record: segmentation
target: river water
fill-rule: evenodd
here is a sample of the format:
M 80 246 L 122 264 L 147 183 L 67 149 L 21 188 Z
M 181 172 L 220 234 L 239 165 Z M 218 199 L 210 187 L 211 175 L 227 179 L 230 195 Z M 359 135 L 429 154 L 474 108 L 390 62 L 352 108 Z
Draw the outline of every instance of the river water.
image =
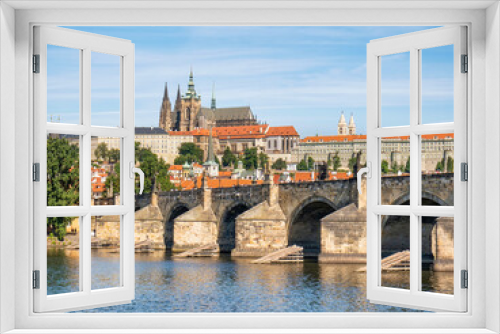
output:
M 416 310 L 371 304 L 366 298 L 366 272 L 355 272 L 363 265 L 341 264 L 319 264 L 314 261 L 292 264 L 250 264 L 251 259 L 233 259 L 223 255 L 218 258 L 194 258 L 174 259 L 162 251 L 150 253 L 139 253 L 135 254 L 136 286 L 136 299 L 130 304 L 86 310 L 82 312 L 411 312 Z M 48 294 L 78 291 L 78 251 L 51 249 L 48 253 Z M 92 289 L 119 285 L 119 254 L 101 250 L 92 250 Z M 448 293 L 452 292 L 453 282 L 452 273 L 436 273 L 427 270 L 423 274 L 423 289 Z M 408 289 L 409 272 L 395 272 L 384 278 L 384 282 L 392 282 L 396 286 Z

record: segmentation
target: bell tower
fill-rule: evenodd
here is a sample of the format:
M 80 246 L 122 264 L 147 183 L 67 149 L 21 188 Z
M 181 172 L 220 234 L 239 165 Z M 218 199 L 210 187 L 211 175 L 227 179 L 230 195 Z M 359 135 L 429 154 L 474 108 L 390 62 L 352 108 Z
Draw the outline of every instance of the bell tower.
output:
M 348 135 L 348 127 L 345 119 L 344 112 L 342 110 L 340 119 L 338 123 L 338 132 L 337 130 L 338 135 Z
M 191 67 L 188 85 L 188 89 L 185 95 L 180 98 L 180 93 L 179 91 L 176 103 L 176 112 L 178 116 L 179 120 L 179 128 L 176 130 L 183 131 L 189 131 L 194 130 L 197 116 L 201 109 L 201 96 L 197 94 L 195 89 L 193 71 Z
M 356 135 L 356 126 L 354 120 L 352 112 L 350 118 L 350 119 L 348 127 L 349 133 L 349 135 Z

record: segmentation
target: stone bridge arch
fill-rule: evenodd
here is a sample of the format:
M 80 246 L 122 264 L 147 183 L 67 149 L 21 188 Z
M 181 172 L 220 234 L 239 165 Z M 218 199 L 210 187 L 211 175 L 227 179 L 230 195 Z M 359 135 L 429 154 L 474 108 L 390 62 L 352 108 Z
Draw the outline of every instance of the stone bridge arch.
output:
M 400 251 L 410 249 L 410 216 L 384 216 L 382 223 L 382 256 L 384 257 Z M 423 259 L 424 266 L 430 264 L 436 259 L 437 226 L 441 217 L 424 216 L 422 219 L 422 240 L 421 240 Z M 429 192 L 422 192 L 422 204 L 430 206 L 448 206 L 449 204 L 442 199 Z M 393 202 L 393 205 L 409 205 L 409 194 L 405 194 Z
M 187 212 L 193 208 L 193 204 L 189 204 L 184 202 L 174 202 L 162 211 L 164 211 L 164 240 L 167 250 L 171 250 L 173 246 L 174 242 L 174 219 L 183 214 Z
M 304 247 L 304 254 L 307 256 L 316 256 L 320 253 L 321 247 L 321 219 L 330 214 L 338 209 L 337 205 L 331 200 L 323 196 L 314 195 L 304 200 L 290 213 L 286 227 L 288 239 L 288 245 L 296 245 Z
M 231 203 L 225 207 L 218 220 L 217 227 L 217 243 L 219 246 L 220 252 L 230 252 L 235 248 L 236 240 L 235 242 L 236 226 L 236 218 L 241 214 L 253 207 L 254 205 L 246 201 L 242 200 L 238 200 Z

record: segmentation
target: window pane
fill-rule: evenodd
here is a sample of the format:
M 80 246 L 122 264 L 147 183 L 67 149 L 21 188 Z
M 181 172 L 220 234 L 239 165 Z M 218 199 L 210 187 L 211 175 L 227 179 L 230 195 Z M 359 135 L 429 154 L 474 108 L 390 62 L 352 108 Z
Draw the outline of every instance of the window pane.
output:
M 91 59 L 91 79 L 92 83 L 91 88 L 91 124 L 97 126 L 101 126 L 120 127 L 120 79 L 121 67 L 120 63 L 121 57 L 118 56 L 92 52 Z
M 80 167 L 79 158 L 80 136 L 75 135 L 55 134 L 47 134 L 47 206 L 79 206 L 79 165 Z
M 405 289 L 410 289 L 410 216 L 381 216 L 382 232 L 381 241 L 381 253 L 382 257 L 381 264 L 381 286 Z
M 381 90 L 380 94 L 381 104 L 381 127 L 406 126 L 410 125 L 410 62 L 409 52 L 397 54 L 381 56 Z
M 120 286 L 120 276 L 121 270 L 120 266 L 121 220 L 121 216 L 93 216 L 91 222 L 92 250 L 91 271 L 92 275 L 91 286 L 93 290 Z
M 102 137 L 92 136 L 91 141 L 92 167 L 91 180 L 92 189 L 91 196 L 91 201 L 92 205 L 120 205 L 120 168 L 121 138 L 117 137 Z
M 421 217 L 422 223 L 422 291 L 428 291 L 449 294 L 453 294 L 454 288 L 454 275 L 453 271 L 454 267 L 454 217 Z
M 79 217 L 54 217 L 52 218 L 47 218 L 47 294 L 50 295 L 73 292 L 79 292 L 79 233 L 80 221 Z
M 453 45 L 444 46 L 421 50 L 421 112 L 423 124 L 450 122 L 454 122 L 454 77 L 453 73 L 454 59 L 454 54 Z
M 387 137 L 381 138 L 381 196 L 381 205 L 409 205 L 410 181 L 410 143 L 409 136 L 401 136 L 399 137 Z
M 80 124 L 80 58 L 81 50 L 51 45 L 47 45 L 47 122 L 74 124 Z
M 453 206 L 454 202 L 454 133 L 446 134 L 421 135 L 421 158 L 422 182 L 421 186 L 422 192 L 422 205 L 432 205 Z

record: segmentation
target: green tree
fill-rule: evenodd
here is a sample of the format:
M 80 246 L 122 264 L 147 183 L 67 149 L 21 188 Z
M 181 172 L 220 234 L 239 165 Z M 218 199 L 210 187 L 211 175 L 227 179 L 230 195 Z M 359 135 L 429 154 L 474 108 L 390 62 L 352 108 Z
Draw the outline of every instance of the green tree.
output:
M 336 153 L 333 159 L 333 170 L 336 171 L 337 171 L 340 166 L 341 166 L 341 162 L 339 157 L 338 154 L 339 153 Z
M 278 158 L 273 164 L 271 168 L 277 170 L 283 170 L 287 168 L 287 162 L 280 158 Z
M 381 164 L 381 170 L 383 174 L 387 174 L 389 171 L 389 163 L 385 160 L 383 160 Z
M 179 154 L 173 162 L 177 165 L 181 165 L 187 162 L 190 164 L 194 162 L 201 164 L 205 161 L 203 161 L 204 154 L 203 150 L 193 143 L 188 142 L 186 143 L 182 143 L 180 147 L 178 152 Z
M 269 159 L 268 155 L 263 152 L 261 152 L 258 157 L 259 159 L 259 164 L 260 168 L 265 169 L 269 161 Z
M 145 175 L 144 186 L 144 193 L 150 193 L 152 188 L 153 183 L 156 176 L 157 187 L 163 191 L 168 191 L 176 187 L 170 182 L 170 178 L 168 174 L 169 166 L 163 159 L 159 157 L 155 154 L 148 148 L 139 148 L 136 152 L 137 161 L 139 162 L 139 168 L 143 171 Z M 139 191 L 139 180 L 137 177 L 136 182 L 136 193 L 140 192 Z
M 410 173 L 410 158 L 409 156 L 405 166 L 404 172 L 409 173 Z
M 448 157 L 447 162 L 447 164 L 446 169 L 448 173 L 453 173 L 454 171 L 454 159 L 452 157 Z
M 47 137 L 47 206 L 74 206 L 79 205 L 79 150 L 78 146 L 71 144 L 65 139 Z M 53 228 L 54 233 L 61 242 L 66 234 L 66 227 L 71 221 L 71 217 L 52 217 L 47 219 L 47 224 Z
M 309 170 L 313 170 L 314 168 L 314 164 L 315 160 L 311 157 L 308 157 L 307 163 L 308 169 Z
M 120 150 L 118 149 L 112 149 L 108 151 L 108 153 L 109 161 L 115 163 L 119 162 L 120 158 Z
M 94 156 L 95 154 L 96 159 L 106 160 L 109 156 L 109 151 L 106 143 L 100 143 L 96 148 L 94 151 Z
M 249 169 L 250 170 L 258 168 L 258 160 L 257 148 L 253 147 L 254 148 L 249 148 L 245 149 L 243 159 L 243 165 L 245 169 Z
M 435 170 L 438 171 L 442 172 L 444 170 L 444 166 L 443 161 L 439 161 L 436 165 L 436 166 Z
M 399 168 L 396 162 L 393 162 L 392 167 L 391 165 L 391 170 L 393 173 L 397 173 L 399 170 Z
M 303 171 L 308 170 L 308 166 L 305 160 L 306 159 L 302 159 L 297 166 L 297 170 L 299 170 Z
M 236 155 L 234 155 L 229 147 L 226 147 L 222 157 L 222 164 L 224 167 L 228 167 L 236 165 L 237 159 Z
M 355 157 L 351 157 L 349 160 L 348 164 L 349 168 L 350 171 L 354 171 L 354 167 L 357 162 L 357 158 Z

